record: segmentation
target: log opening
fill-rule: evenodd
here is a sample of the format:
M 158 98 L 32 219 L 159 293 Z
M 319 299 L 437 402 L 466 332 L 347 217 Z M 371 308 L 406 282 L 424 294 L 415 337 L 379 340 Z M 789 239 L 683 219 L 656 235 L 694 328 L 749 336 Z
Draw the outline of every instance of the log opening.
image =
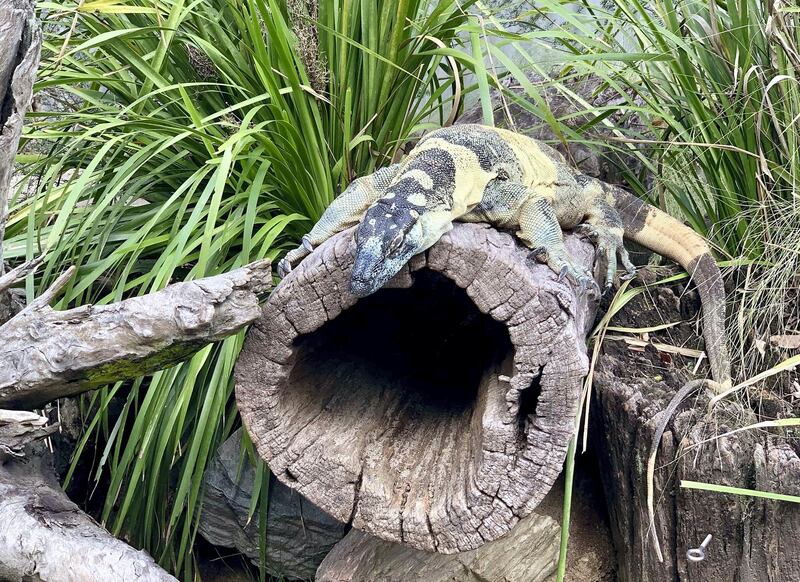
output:
M 413 287 L 403 289 L 384 289 L 365 299 L 310 334 L 299 336 L 295 341 L 295 363 L 285 389 L 279 396 L 282 400 L 299 398 L 329 402 L 345 412 L 351 410 L 357 402 L 377 400 L 384 413 L 400 415 L 393 424 L 415 423 L 421 433 L 431 425 L 447 424 L 452 421 L 468 424 L 475 410 L 480 386 L 502 361 L 507 360 L 505 373 L 510 373 L 510 359 L 514 355 L 506 327 L 477 310 L 465 292 L 439 273 L 424 269 L 415 274 Z M 349 389 L 337 399 L 336 394 L 340 381 L 346 381 Z M 365 412 L 374 417 L 380 416 L 374 408 Z
M 353 252 L 352 234 L 346 231 L 325 243 L 280 284 L 267 302 L 260 320 L 251 329 L 236 368 L 237 402 L 253 442 L 276 476 L 338 519 L 385 539 L 444 553 L 473 549 L 502 535 L 537 506 L 560 472 L 574 420 L 581 379 L 587 368 L 585 335 L 597 305 L 588 295 L 576 296 L 570 284 L 559 282 L 546 266 L 535 264 L 511 236 L 479 225 L 458 225 L 423 256 L 417 257 L 385 289 L 358 301 L 346 292 Z M 592 245 L 570 236 L 569 247 L 583 264 L 592 264 Z

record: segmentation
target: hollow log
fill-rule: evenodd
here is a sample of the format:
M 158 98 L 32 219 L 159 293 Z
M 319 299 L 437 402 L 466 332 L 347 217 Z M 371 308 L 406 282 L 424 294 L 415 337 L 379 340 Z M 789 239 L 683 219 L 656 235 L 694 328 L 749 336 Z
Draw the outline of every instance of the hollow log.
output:
M 419 549 L 448 553 L 474 549 L 505 534 L 538 505 L 560 473 L 573 426 L 581 382 L 588 365 L 585 338 L 596 311 L 596 298 L 588 293 L 578 296 L 570 283 L 560 282 L 548 267 L 535 262 L 513 236 L 481 225 L 459 224 L 427 252 L 414 258 L 385 289 L 358 301 L 347 291 L 355 247 L 350 230 L 333 237 L 302 262 L 274 291 L 248 336 L 235 370 L 237 403 L 252 440 L 279 480 L 296 489 L 334 517 L 385 540 L 404 543 Z M 570 234 L 567 245 L 577 262 L 591 267 L 595 253 L 591 244 Z

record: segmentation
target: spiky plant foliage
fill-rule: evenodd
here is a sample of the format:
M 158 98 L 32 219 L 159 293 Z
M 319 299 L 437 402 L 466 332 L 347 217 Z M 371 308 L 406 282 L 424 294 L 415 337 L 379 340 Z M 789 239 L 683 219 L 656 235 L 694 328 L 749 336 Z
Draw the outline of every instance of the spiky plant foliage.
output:
M 16 196 L 8 226 L 6 256 L 10 261 L 49 252 L 40 278 L 28 280 L 28 292 L 47 284 L 69 264 L 80 267 L 61 304 L 105 303 L 159 289 L 171 282 L 199 278 L 232 269 L 262 257 L 275 258 L 302 235 L 350 180 L 390 161 L 417 131 L 452 120 L 461 91 L 459 60 L 474 69 L 473 57 L 461 50 L 458 33 L 470 2 L 415 0 L 337 0 L 323 3 L 270 0 L 86 1 L 42 4 L 47 30 L 38 90 L 57 88 L 79 97 L 78 108 L 56 114 L 34 114 L 27 140 L 39 153 L 27 168 L 35 194 Z M 104 522 L 113 532 L 150 551 L 161 564 L 189 579 L 193 576 L 192 544 L 197 530 L 203 473 L 211 454 L 239 422 L 232 396 L 232 370 L 243 340 L 243 333 L 202 349 L 187 362 L 150 377 L 96 391 L 87 404 L 87 425 L 74 460 L 91 459 Z

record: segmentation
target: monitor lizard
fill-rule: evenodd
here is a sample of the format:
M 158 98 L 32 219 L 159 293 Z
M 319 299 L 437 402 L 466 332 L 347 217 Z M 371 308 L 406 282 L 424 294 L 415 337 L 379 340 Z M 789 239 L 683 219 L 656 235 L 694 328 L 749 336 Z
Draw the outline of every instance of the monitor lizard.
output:
M 680 264 L 690 274 L 698 288 L 703 308 L 703 330 L 713 381 L 693 382 L 680 390 L 657 423 L 648 464 L 648 509 L 653 520 L 653 474 L 657 447 L 675 408 L 692 392 L 706 385 L 719 392 L 731 387 L 730 363 L 725 332 L 725 293 L 721 273 L 704 238 L 674 218 L 618 187 L 584 175 L 569 165 L 560 153 L 542 142 L 508 130 L 467 124 L 438 129 L 424 136 L 402 161 L 353 181 L 329 207 L 296 249 L 290 251 L 277 267 L 283 277 L 320 243 L 339 232 L 355 225 L 356 251 L 349 290 L 360 298 L 378 290 L 401 269 L 411 257 L 428 249 L 453 227 L 453 221 L 488 223 L 498 228 L 515 230 L 517 238 L 532 250 L 532 256 L 578 286 L 581 292 L 600 289 L 589 271 L 573 262 L 564 245 L 562 229 L 585 233 L 596 245 L 606 288 L 611 287 L 619 260 L 630 278 L 637 273 L 623 244 L 623 236 Z

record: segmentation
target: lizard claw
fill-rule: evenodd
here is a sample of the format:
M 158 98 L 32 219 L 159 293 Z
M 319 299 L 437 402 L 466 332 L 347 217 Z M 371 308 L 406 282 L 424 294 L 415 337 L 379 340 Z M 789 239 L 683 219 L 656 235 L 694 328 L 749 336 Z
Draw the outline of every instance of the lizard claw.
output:
M 313 252 L 314 248 L 307 234 L 302 237 L 302 244 L 305 249 L 310 253 Z
M 579 278 L 579 287 L 578 294 L 579 296 L 588 293 L 592 295 L 597 298 L 602 296 L 601 290 L 599 285 L 593 277 L 589 276 L 583 276 Z
M 571 263 L 566 263 L 558 271 L 557 281 L 562 283 L 565 279 L 569 279 L 576 287 L 577 296 L 582 296 L 587 293 L 590 293 L 598 298 L 602 295 L 600 287 L 590 272 Z
M 303 237 L 303 244 L 292 250 L 287 253 L 282 260 L 279 261 L 277 269 L 279 275 L 282 279 L 291 272 L 304 258 L 310 254 L 308 248 L 312 244 Z
M 277 268 L 279 277 L 282 279 L 286 277 L 290 273 L 292 269 L 290 262 L 285 258 L 279 261 Z
M 605 265 L 605 285 L 607 290 L 611 287 L 618 267 L 618 256 L 627 273 L 619 278 L 623 281 L 634 278 L 636 274 L 636 270 L 631 261 L 620 234 L 616 232 L 607 224 L 594 224 L 582 223 L 575 228 L 574 232 L 587 237 L 596 245 L 599 262 Z

